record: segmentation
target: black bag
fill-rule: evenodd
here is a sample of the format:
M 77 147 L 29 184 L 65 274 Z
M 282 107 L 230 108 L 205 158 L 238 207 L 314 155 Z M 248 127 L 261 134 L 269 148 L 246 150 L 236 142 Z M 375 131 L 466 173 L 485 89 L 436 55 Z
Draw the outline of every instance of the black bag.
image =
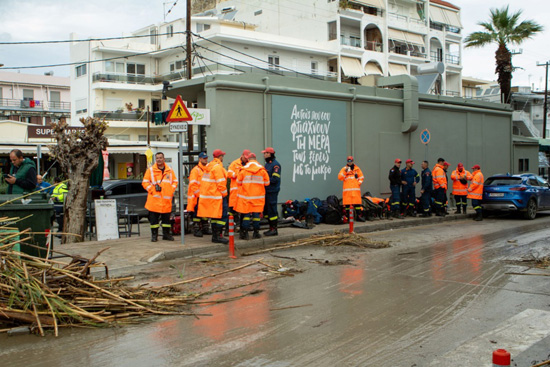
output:
M 334 195 L 327 196 L 326 205 L 326 209 L 322 209 L 325 211 L 324 218 L 325 223 L 330 224 L 343 224 L 342 209 L 340 204 L 340 200 Z

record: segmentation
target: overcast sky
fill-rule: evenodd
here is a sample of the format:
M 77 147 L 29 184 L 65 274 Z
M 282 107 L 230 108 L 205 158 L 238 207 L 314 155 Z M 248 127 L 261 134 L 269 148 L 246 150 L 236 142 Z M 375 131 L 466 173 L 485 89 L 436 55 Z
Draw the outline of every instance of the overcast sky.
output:
M 0 41 L 60 40 L 69 38 L 70 32 L 75 32 L 80 38 L 97 37 L 115 37 L 140 28 L 163 21 L 163 14 L 177 2 L 171 13 L 166 17 L 167 22 L 185 16 L 185 0 L 173 0 L 169 1 L 157 0 L 39 0 L 0 0 Z M 532 85 L 537 89 L 544 89 L 544 67 L 536 67 L 537 62 L 544 62 L 550 59 L 550 48 L 545 39 L 550 32 L 550 0 L 449 0 L 461 9 L 464 37 L 470 33 L 481 29 L 476 23 L 489 19 L 489 8 L 501 7 L 509 3 L 512 11 L 523 9 L 522 19 L 532 19 L 545 26 L 545 32 L 519 46 L 510 46 L 517 51 L 523 50 L 522 54 L 513 56 L 513 65 L 520 68 L 514 74 L 513 85 Z M 69 62 L 68 44 L 58 45 L 0 46 L 0 62 L 7 67 L 56 64 Z M 481 79 L 496 80 L 494 54 L 497 46 L 492 45 L 479 49 L 464 49 L 463 54 L 463 75 Z M 68 76 L 68 68 L 52 67 L 43 69 L 21 69 L 22 73 L 42 73 L 52 69 L 56 75 Z

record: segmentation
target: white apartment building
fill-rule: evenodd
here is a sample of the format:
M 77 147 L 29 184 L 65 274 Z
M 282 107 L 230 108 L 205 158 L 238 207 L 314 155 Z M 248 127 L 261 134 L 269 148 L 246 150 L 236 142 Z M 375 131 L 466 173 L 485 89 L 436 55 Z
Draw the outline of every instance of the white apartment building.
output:
M 287 0 L 194 0 L 191 29 L 193 33 L 192 78 L 215 74 L 230 74 L 250 72 L 322 79 L 336 82 L 373 85 L 375 77 L 405 74 L 417 75 L 419 66 L 432 62 L 444 63 L 445 69 L 428 93 L 461 96 L 461 33 L 460 10 L 450 3 L 440 0 L 306 0 L 298 2 Z M 152 116 L 149 131 L 145 111 L 160 112 L 169 110 L 171 101 L 162 99 L 163 81 L 174 81 L 186 78 L 185 19 L 176 20 L 148 26 L 127 35 L 135 38 L 101 41 L 76 41 L 76 35 L 71 35 L 71 61 L 76 63 L 71 73 L 71 113 L 73 124 L 81 117 L 92 116 L 104 118 L 109 122 L 108 136 L 113 142 L 118 140 L 145 143 L 148 132 L 151 141 L 175 142 L 177 135 L 169 133 L 165 124 L 159 124 L 160 115 Z M 195 129 L 192 150 L 197 152 L 204 145 L 204 129 Z M 190 101 L 200 105 L 201 101 Z

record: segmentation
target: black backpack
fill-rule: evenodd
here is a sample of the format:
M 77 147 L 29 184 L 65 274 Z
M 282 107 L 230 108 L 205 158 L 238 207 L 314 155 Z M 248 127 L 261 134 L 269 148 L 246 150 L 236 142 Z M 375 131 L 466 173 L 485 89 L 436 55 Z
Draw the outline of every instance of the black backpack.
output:
M 324 212 L 324 222 L 328 224 L 343 224 L 342 212 L 342 208 L 340 204 L 340 201 L 337 196 L 331 195 L 327 197 L 326 203 L 326 207 L 322 205 L 322 210 L 320 210 Z

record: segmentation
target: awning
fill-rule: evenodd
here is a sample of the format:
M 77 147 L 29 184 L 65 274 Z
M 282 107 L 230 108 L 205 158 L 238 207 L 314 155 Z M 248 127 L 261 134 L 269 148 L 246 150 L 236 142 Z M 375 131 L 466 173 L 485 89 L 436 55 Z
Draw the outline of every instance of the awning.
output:
M 389 28 L 388 30 L 389 34 L 389 38 L 395 40 L 407 43 L 424 46 L 425 45 L 424 40 L 422 36 L 418 34 Z
M 365 75 L 365 73 L 362 68 L 361 65 L 360 61 L 357 59 L 345 57 L 341 57 L 341 61 L 340 65 L 344 74 L 349 77 L 352 77 L 359 78 Z
M 388 65 L 389 69 L 389 75 L 392 76 L 406 74 L 408 74 L 408 71 L 406 66 L 402 64 L 389 63 Z
M 376 8 L 383 9 L 385 8 L 383 2 L 380 0 L 350 0 L 353 2 Z
M 366 74 L 369 75 L 383 75 L 383 73 L 379 65 L 375 63 L 371 62 L 370 62 L 366 64 L 364 69 Z
M 545 153 L 543 152 L 539 152 L 539 168 L 545 168 L 550 167 L 550 164 L 548 159 Z
M 436 6 L 430 5 L 430 18 L 432 22 L 450 25 L 454 27 L 462 28 L 462 26 L 458 12 L 453 11 L 448 9 L 444 9 Z

